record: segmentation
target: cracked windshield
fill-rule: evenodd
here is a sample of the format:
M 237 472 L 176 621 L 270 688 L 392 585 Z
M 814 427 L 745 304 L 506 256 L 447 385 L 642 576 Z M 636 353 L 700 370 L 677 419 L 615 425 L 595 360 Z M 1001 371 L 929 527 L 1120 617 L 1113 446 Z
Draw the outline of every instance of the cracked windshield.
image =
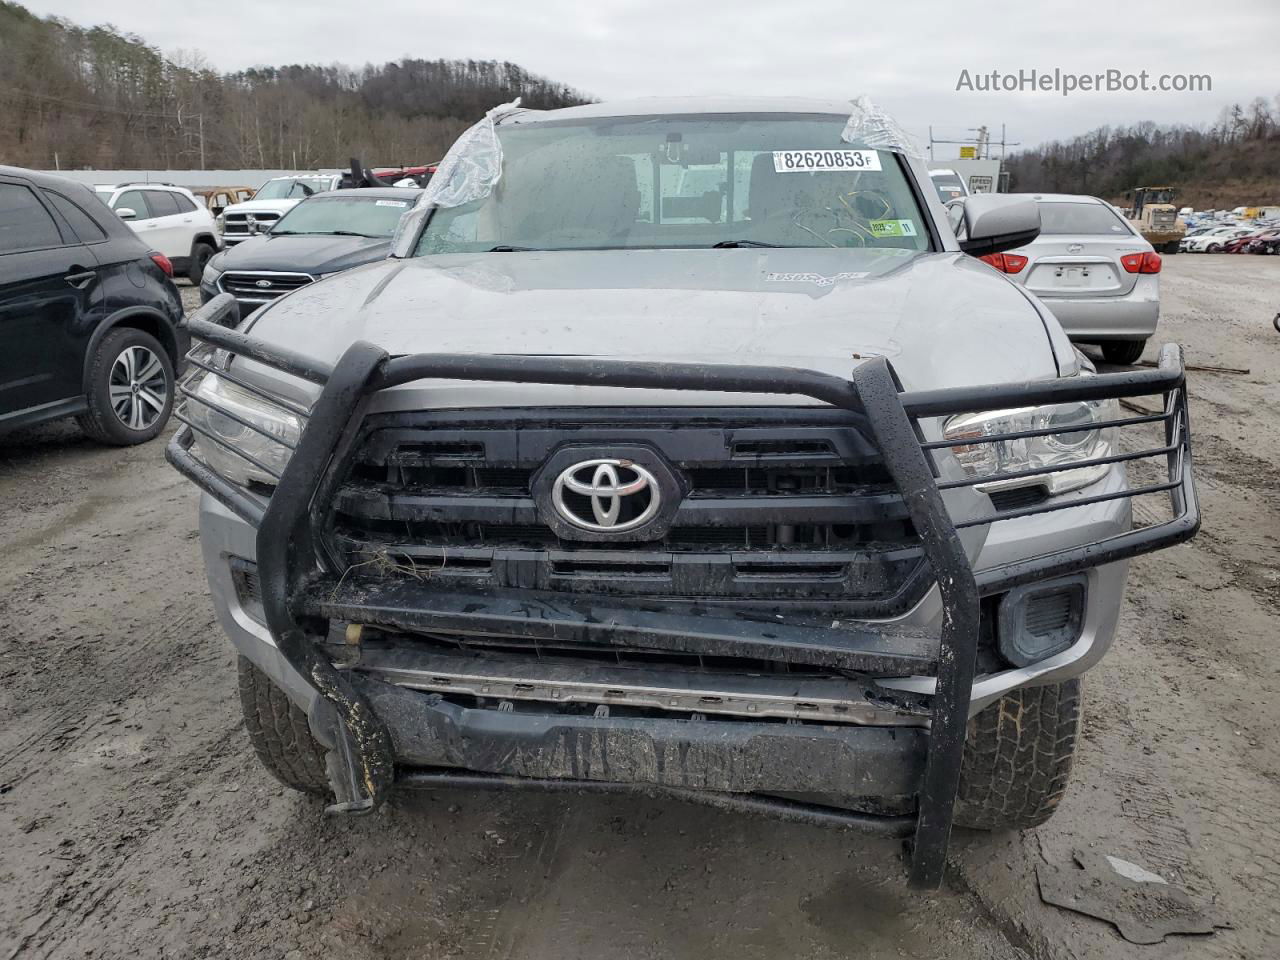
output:
M 486 199 L 434 211 L 418 245 L 418 255 L 486 251 L 648 248 L 765 247 L 884 247 L 924 250 L 930 245 L 924 221 L 896 153 L 858 148 L 841 140 L 845 117 L 743 119 L 739 117 L 640 118 L 593 123 L 509 125 L 499 129 L 503 153 L 502 176 Z

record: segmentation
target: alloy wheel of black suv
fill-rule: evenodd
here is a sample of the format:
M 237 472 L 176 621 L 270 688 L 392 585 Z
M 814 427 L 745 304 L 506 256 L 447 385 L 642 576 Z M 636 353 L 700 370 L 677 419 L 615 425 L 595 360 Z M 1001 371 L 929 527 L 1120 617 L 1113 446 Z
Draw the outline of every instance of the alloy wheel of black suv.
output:
M 72 415 L 91 438 L 107 444 L 126 445 L 148 441 L 163 431 L 174 405 L 177 369 L 189 343 L 179 325 L 184 314 L 168 258 L 149 249 L 88 187 L 65 178 L 0 165 L 0 431 Z

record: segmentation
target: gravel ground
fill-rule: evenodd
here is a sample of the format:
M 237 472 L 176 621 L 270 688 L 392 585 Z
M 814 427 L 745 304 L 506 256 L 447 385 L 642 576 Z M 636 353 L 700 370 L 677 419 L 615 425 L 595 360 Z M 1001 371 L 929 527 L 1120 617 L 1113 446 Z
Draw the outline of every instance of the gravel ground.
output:
M 1197 541 L 1135 562 L 1117 648 L 1088 678 L 1085 735 L 1073 783 L 1055 820 L 1033 833 L 957 836 L 947 887 L 926 897 L 905 890 L 897 845 L 646 800 L 437 793 L 399 796 L 369 820 L 326 820 L 317 803 L 283 791 L 255 763 L 241 728 L 231 651 L 213 620 L 198 555 L 194 489 L 164 464 L 162 441 L 127 450 L 97 448 L 66 423 L 0 437 L 0 618 L 10 625 L 0 640 L 0 957 L 466 958 L 727 957 L 1111 958 L 1137 954 L 1105 924 L 1040 903 L 1034 869 L 1086 848 L 1135 860 L 1185 888 L 1225 926 L 1210 937 L 1169 938 L 1160 957 L 1255 958 L 1274 955 L 1280 940 L 1280 717 L 1275 642 L 1280 595 L 1280 386 L 1280 340 L 1269 321 L 1280 305 L 1280 258 L 1180 256 L 1166 259 L 1163 338 L 1182 341 L 1192 362 L 1252 368 L 1248 375 L 1192 374 L 1193 414 L 1205 524 Z

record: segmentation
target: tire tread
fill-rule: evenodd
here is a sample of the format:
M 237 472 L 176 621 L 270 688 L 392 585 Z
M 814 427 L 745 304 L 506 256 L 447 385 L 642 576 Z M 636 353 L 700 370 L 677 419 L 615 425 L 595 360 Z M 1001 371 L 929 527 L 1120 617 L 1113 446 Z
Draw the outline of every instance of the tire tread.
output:
M 1055 812 L 1068 783 L 1080 725 L 1081 711 L 1081 681 L 1077 678 L 1056 684 L 1016 689 L 982 711 L 970 721 L 956 809 L 956 824 L 982 830 L 1025 829 L 1045 823 Z
M 238 659 L 238 685 L 245 727 L 254 750 L 263 766 L 285 786 L 310 794 L 328 796 L 330 792 L 326 770 L 326 750 L 312 736 L 305 713 L 257 667 L 241 655 Z

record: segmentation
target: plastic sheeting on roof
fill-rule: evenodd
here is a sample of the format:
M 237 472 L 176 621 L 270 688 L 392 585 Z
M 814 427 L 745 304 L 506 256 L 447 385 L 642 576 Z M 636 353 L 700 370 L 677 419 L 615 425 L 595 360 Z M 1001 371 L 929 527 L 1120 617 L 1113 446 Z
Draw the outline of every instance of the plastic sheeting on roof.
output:
M 914 139 L 888 114 L 883 111 L 863 94 L 850 101 L 853 109 L 842 133 L 842 140 L 853 145 L 899 153 L 918 159 L 923 158 L 923 152 Z
M 499 105 L 488 111 L 482 119 L 461 134 L 442 160 L 419 201 L 418 206 L 456 207 L 488 196 L 502 176 L 502 148 L 496 132 L 496 124 L 498 120 L 520 109 L 521 99 Z

